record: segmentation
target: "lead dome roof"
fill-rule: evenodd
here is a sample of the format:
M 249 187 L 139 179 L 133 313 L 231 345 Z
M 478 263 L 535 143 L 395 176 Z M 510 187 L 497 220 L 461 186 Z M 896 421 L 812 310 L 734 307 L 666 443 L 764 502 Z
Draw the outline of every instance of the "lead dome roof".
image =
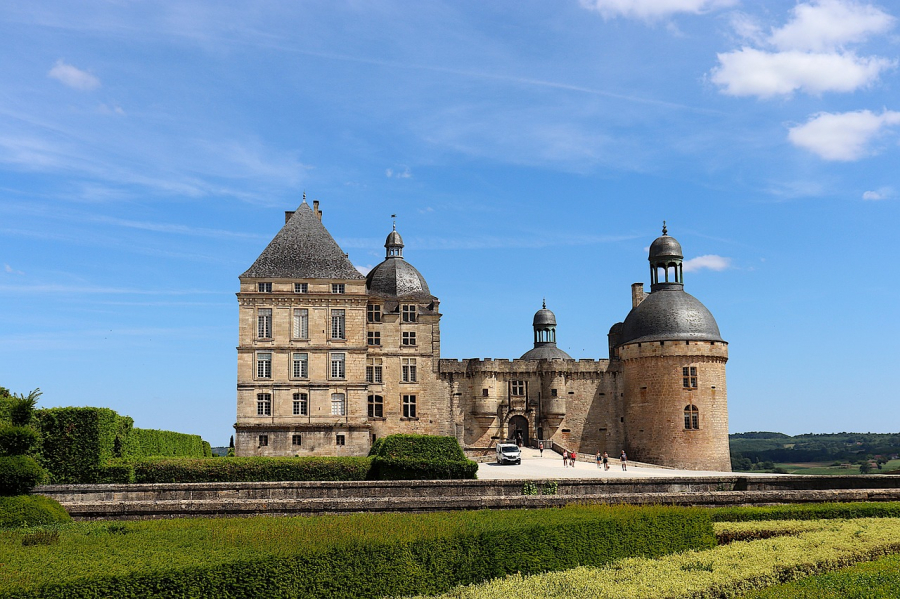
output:
M 400 298 L 430 301 L 434 299 L 424 278 L 419 271 L 402 257 L 402 250 L 404 246 L 401 236 L 393 229 L 386 238 L 385 247 L 388 251 L 385 260 L 372 269 L 366 277 L 366 283 L 368 294 L 384 298 Z
M 618 344 L 670 340 L 688 340 L 723 341 L 716 322 L 710 311 L 698 300 L 683 290 L 680 284 L 671 284 L 649 294 L 639 305 L 631 310 L 622 325 L 622 335 Z
M 549 344 L 533 348 L 522 355 L 520 359 L 525 360 L 558 359 L 572 360 L 571 356 L 554 344 Z

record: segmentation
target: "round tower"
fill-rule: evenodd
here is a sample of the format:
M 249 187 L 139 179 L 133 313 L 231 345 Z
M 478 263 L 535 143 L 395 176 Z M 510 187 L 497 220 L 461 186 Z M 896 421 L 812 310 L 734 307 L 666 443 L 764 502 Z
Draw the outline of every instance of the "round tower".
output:
M 684 291 L 681 244 L 668 235 L 664 224 L 663 234 L 650 245 L 651 292 L 636 303 L 622 324 L 616 350 L 623 363 L 625 420 L 625 449 L 631 459 L 667 466 L 695 470 L 730 471 L 725 365 L 728 357 L 727 344 L 721 337 L 717 324 L 709 310 L 698 300 Z

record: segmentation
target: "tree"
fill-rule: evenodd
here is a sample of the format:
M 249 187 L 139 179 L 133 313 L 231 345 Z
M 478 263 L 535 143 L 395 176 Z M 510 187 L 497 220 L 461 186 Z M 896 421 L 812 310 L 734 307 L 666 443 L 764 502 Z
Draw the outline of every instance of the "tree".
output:
M 869 462 L 867 461 L 863 461 L 859 466 L 859 470 L 860 474 L 869 474 L 871 471 L 871 466 Z
M 10 419 L 13 426 L 26 426 L 30 425 L 33 413 L 38 400 L 42 393 L 38 387 L 26 396 L 20 395 L 13 395 L 15 399 L 10 409 Z

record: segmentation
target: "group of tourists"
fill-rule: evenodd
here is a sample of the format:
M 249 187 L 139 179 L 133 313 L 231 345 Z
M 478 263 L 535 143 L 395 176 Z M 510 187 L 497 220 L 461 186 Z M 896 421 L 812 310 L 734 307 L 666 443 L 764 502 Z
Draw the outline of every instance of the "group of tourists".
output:
M 610 459 L 606 451 L 601 452 L 598 450 L 596 457 L 597 468 L 602 468 L 606 471 L 610 469 L 609 462 Z M 577 453 L 564 450 L 562 454 L 564 467 L 575 467 L 575 462 L 577 458 Z M 626 453 L 623 449 L 619 458 L 622 470 L 627 472 L 627 457 Z M 544 444 L 540 440 L 538 447 L 541 457 L 543 457 Z
M 563 457 L 564 467 L 569 467 L 567 466 L 575 467 L 575 463 L 577 456 L 576 452 L 570 452 L 567 450 L 563 450 Z

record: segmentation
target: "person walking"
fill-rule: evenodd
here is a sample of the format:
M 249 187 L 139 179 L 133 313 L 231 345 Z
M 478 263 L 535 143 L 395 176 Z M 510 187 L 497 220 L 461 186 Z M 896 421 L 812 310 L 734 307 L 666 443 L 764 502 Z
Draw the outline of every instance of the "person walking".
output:
M 543 443 L 541 440 L 539 443 L 539 447 L 540 457 L 542 458 L 543 451 L 544 449 Z
M 604 451 L 602 457 L 602 461 L 605 472 L 609 470 L 609 459 L 608 452 Z
M 598 450 L 596 456 L 596 465 L 599 470 L 601 468 L 602 460 L 602 455 L 599 449 Z
M 571 467 L 575 468 L 575 463 L 577 456 L 576 452 L 570 452 L 570 461 Z
M 567 450 L 564 450 L 563 455 L 563 457 L 564 467 L 568 467 L 569 454 Z
M 620 458 L 622 468 L 623 472 L 627 470 L 627 458 L 626 454 L 624 450 L 622 450 Z

